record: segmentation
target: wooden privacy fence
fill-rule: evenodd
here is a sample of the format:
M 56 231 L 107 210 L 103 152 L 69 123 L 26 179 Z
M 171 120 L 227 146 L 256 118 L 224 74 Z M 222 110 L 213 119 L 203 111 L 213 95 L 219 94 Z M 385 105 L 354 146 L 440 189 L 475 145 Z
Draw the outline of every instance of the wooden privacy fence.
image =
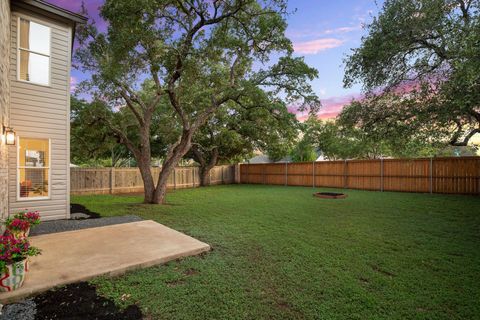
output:
M 71 194 L 106 194 L 143 192 L 143 182 L 138 168 L 71 168 L 70 176 L 71 182 Z M 169 177 L 167 187 L 173 189 L 198 187 L 200 180 L 198 167 L 176 167 L 173 172 Z M 209 180 L 212 185 L 221 184 L 230 184 L 238 182 L 236 165 L 215 166 L 210 172 Z M 155 167 L 152 170 L 155 182 L 157 179 L 161 168 Z
M 448 158 L 391 159 L 363 160 L 329 161 L 293 163 L 240 164 L 240 183 L 301 186 L 347 188 L 367 190 L 436 193 L 469 194 L 480 194 L 480 157 L 452 157 Z

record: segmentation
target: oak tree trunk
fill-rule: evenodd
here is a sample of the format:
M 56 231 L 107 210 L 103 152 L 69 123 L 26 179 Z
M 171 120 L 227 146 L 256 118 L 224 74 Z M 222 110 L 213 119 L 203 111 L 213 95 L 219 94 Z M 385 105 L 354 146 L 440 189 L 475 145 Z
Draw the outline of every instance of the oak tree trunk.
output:
M 200 182 L 200 186 L 209 186 L 211 181 L 210 180 L 210 170 L 212 169 L 205 166 L 204 167 L 200 166 L 199 169 Z
M 200 186 L 207 186 L 211 184 L 210 173 L 211 169 L 218 163 L 219 152 L 217 147 L 213 148 L 208 155 L 208 151 L 204 152 L 200 151 L 198 146 L 193 146 L 192 149 L 194 158 L 199 164 Z M 209 159 L 207 162 L 207 156 Z
M 200 166 L 200 185 L 203 186 L 208 186 L 211 184 L 210 171 L 214 168 L 217 163 L 218 156 L 213 157 L 215 158 L 212 157 L 211 161 L 207 164 L 203 166 Z
M 164 204 L 166 195 L 168 178 L 177 164 L 178 164 L 180 160 L 189 150 L 191 146 L 191 141 L 193 133 L 192 131 L 184 131 L 181 138 L 179 142 L 169 153 L 166 158 L 163 164 L 158 180 L 157 185 L 154 191 L 153 196 L 150 203 L 157 204 Z
M 144 203 L 149 204 L 147 203 L 152 203 L 155 191 L 155 187 L 153 178 L 151 170 L 150 162 L 144 163 L 146 162 L 138 162 L 138 166 L 140 171 L 144 186 Z

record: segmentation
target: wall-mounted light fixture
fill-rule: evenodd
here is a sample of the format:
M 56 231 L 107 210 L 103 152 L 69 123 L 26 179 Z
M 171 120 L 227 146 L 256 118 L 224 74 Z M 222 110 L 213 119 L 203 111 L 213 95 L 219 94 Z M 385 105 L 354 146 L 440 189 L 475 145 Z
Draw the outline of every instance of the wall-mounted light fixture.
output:
M 16 134 L 13 128 L 7 127 L 4 126 L 3 129 L 4 132 L 3 133 L 5 137 L 5 141 L 6 145 L 15 145 L 16 139 Z

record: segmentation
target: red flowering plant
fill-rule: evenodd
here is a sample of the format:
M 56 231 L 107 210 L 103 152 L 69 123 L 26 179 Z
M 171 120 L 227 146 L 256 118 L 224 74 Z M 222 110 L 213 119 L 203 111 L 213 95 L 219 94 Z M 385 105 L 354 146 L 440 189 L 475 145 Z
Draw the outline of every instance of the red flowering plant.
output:
M 38 248 L 31 246 L 27 238 L 22 238 L 18 239 L 11 235 L 6 236 L 0 236 L 0 274 L 6 271 L 8 265 L 13 263 L 22 261 L 30 256 L 35 256 L 40 254 L 42 252 Z
M 29 211 L 25 210 L 14 215 L 10 217 L 5 220 L 5 225 L 7 230 L 5 235 L 12 233 L 16 235 L 20 235 L 27 236 L 29 229 L 39 224 L 40 222 L 40 215 L 38 211 Z
M 29 222 L 31 227 L 38 225 L 40 222 L 40 215 L 38 211 L 29 211 L 27 212 L 23 212 L 23 217 Z
M 7 218 L 6 226 L 9 231 L 16 232 L 23 232 L 27 231 L 30 227 L 30 223 L 26 220 L 24 220 L 17 218 Z
M 18 213 L 17 213 L 12 217 L 15 219 L 19 219 L 28 222 L 30 227 L 32 227 L 38 225 L 40 222 L 40 215 L 38 211 L 31 211 L 25 210 Z

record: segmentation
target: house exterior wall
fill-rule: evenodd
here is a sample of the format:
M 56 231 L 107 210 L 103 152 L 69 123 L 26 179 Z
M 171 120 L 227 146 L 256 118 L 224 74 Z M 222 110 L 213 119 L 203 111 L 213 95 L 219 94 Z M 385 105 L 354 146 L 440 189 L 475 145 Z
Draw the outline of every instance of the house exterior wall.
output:
M 70 119 L 70 86 L 71 44 L 72 30 L 71 26 L 55 20 L 13 7 L 11 17 L 11 42 L 10 65 L 11 100 L 10 115 L 10 126 L 14 128 L 19 138 L 33 138 L 50 139 L 50 188 L 49 199 L 31 200 L 18 199 L 17 164 L 17 146 L 9 146 L 9 212 L 13 213 L 23 209 L 39 210 L 43 220 L 69 218 L 70 213 L 69 198 L 70 189 L 69 178 L 70 148 L 69 143 Z M 17 26 L 19 16 L 44 24 L 51 28 L 51 43 L 50 82 L 49 86 L 44 86 L 17 80 Z
M 10 1 L 6 1 L 0 1 L 0 125 L 1 123 L 0 130 L 3 130 L 3 125 L 8 126 L 9 122 L 10 87 L 9 75 L 10 73 L 10 63 L 9 59 L 10 55 Z M 3 138 L 0 141 L 0 218 L 5 218 L 8 214 L 8 168 L 7 147 Z M 4 132 L 0 132 L 1 136 Z

